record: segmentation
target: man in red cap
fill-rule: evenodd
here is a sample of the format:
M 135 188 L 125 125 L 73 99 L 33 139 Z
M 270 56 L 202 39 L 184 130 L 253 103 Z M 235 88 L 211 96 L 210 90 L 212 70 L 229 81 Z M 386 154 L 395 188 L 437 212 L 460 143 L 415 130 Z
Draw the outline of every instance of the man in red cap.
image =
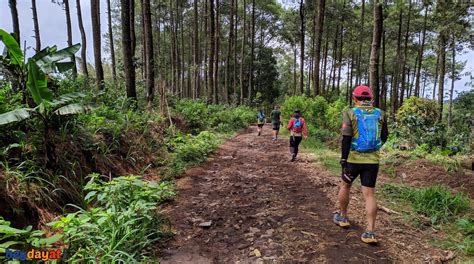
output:
M 386 141 L 388 137 L 388 131 L 386 119 L 384 112 L 377 108 L 373 107 L 373 94 L 371 89 L 367 86 L 357 86 L 354 90 L 352 95 L 355 106 L 343 114 L 342 133 L 343 137 L 342 144 L 342 151 L 340 163 L 342 167 L 342 179 L 338 196 L 340 211 L 335 213 L 333 221 L 339 226 L 347 229 L 350 225 L 347 215 L 347 211 L 349 203 L 349 195 L 352 182 L 360 175 L 363 194 L 365 201 L 367 224 L 367 229 L 361 236 L 361 240 L 366 243 L 373 244 L 377 243 L 374 232 L 375 223 L 377 212 L 377 206 L 375 196 L 375 187 L 379 166 L 379 150 Z

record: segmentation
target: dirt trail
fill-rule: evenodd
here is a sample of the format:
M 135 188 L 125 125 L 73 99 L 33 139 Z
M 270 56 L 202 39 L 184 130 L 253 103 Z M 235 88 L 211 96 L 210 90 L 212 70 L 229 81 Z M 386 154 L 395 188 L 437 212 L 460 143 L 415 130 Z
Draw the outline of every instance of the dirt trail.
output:
M 310 155 L 301 154 L 295 163 L 290 162 L 287 138 L 272 143 L 269 128 L 259 138 L 255 134 L 255 129 L 251 128 L 241 133 L 221 146 L 215 156 L 203 165 L 190 169 L 178 182 L 180 197 L 166 208 L 167 213 L 177 234 L 162 254 L 162 263 L 264 263 L 283 262 L 340 263 L 365 263 L 369 262 L 388 263 L 395 261 L 385 248 L 384 242 L 377 246 L 369 246 L 362 243 L 359 238 L 363 228 L 356 223 L 349 230 L 344 230 L 334 225 L 331 220 L 335 204 L 326 188 L 335 188 L 336 178 L 320 181 L 316 179 L 329 176 L 314 165 Z M 206 222 L 211 222 L 209 227 L 202 227 Z

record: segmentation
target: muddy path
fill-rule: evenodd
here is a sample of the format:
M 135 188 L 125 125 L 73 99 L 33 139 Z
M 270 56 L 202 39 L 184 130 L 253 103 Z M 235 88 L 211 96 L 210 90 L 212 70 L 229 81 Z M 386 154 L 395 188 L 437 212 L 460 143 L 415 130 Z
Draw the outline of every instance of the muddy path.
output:
M 179 198 L 164 209 L 170 218 L 176 235 L 162 252 L 160 262 L 165 263 L 301 263 L 388 263 L 401 261 L 388 248 L 383 236 L 378 246 L 370 246 L 362 243 L 359 237 L 363 229 L 363 207 L 359 206 L 359 221 L 354 221 L 350 229 L 343 230 L 332 223 L 332 213 L 335 209 L 335 192 L 338 178 L 329 176 L 314 164 L 310 155 L 302 153 L 294 163 L 290 162 L 287 139 L 283 138 L 276 142 L 271 141 L 271 131 L 267 128 L 262 136 L 257 137 L 254 128 L 249 128 L 222 145 L 214 156 L 208 162 L 190 169 L 178 180 Z M 359 203 L 362 198 L 358 193 L 355 198 Z

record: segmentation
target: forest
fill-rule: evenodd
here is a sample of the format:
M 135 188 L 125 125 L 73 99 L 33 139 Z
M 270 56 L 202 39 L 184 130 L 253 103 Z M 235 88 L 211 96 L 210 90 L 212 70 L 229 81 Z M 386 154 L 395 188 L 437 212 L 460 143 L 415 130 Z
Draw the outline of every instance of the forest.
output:
M 469 1 L 347 0 L 1 0 L 0 27 L 0 251 L 0 259 L 16 262 L 30 261 L 110 263 L 321 263 L 360 262 L 403 263 L 471 263 L 474 259 L 474 156 L 473 152 L 474 124 L 474 8 Z M 365 223 L 365 209 L 359 180 L 354 181 L 350 203 L 351 222 L 356 223 L 347 231 L 333 225 L 331 216 L 338 206 L 343 113 L 355 105 L 354 88 L 366 84 L 373 93 L 373 106 L 381 109 L 387 119 L 389 135 L 381 150 L 376 191 L 378 215 L 376 229 L 380 244 L 369 248 L 358 239 Z M 299 159 L 291 163 L 287 142 L 294 134 L 286 128 L 297 108 L 302 113 L 309 136 L 302 141 Z M 281 138 L 271 141 L 270 113 L 277 106 L 281 111 Z M 261 111 L 266 115 L 261 134 L 256 135 Z M 61 24 L 48 21 L 60 10 Z

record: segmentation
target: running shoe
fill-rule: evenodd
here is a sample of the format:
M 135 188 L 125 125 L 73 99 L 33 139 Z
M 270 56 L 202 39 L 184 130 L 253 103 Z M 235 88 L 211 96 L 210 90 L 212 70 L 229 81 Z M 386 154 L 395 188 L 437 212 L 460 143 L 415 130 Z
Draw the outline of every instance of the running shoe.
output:
M 378 241 L 377 240 L 375 237 L 375 236 L 374 232 L 370 231 L 366 231 L 361 235 L 361 239 L 364 243 L 371 244 L 377 244 Z
M 343 228 L 347 228 L 351 225 L 350 224 L 348 220 L 347 217 L 344 216 L 338 212 L 337 211 L 334 215 L 333 220 L 334 223 L 339 226 Z

